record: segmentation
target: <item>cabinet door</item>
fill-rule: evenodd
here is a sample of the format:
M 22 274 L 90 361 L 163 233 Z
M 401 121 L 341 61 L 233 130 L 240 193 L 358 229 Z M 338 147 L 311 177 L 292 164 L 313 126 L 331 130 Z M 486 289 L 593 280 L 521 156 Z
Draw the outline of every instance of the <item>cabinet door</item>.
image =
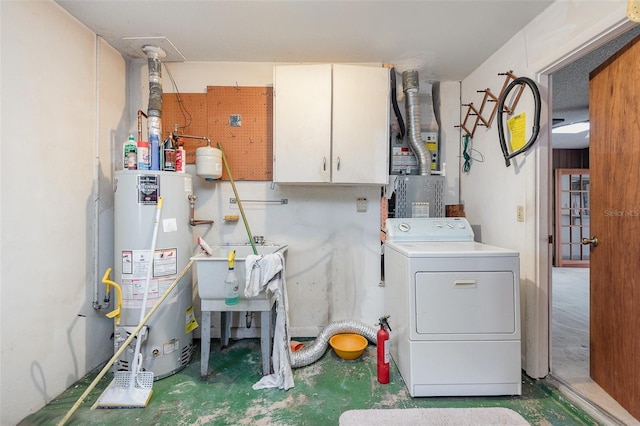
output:
M 274 181 L 284 183 L 315 183 L 330 182 L 331 174 L 330 158 L 331 136 L 331 64 L 324 65 L 304 65 L 278 66 L 274 68 Z
M 368 184 L 384 184 L 388 183 L 389 103 L 389 72 L 388 68 L 335 64 L 333 68 L 332 175 L 332 182 L 337 183 Z

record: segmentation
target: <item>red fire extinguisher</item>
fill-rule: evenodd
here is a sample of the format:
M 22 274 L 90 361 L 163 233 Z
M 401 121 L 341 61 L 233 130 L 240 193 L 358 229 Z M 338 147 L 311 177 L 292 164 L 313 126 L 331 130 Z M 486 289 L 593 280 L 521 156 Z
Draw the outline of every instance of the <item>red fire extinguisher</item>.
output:
M 377 334 L 377 379 L 380 384 L 387 384 L 390 380 L 390 360 L 389 333 L 387 330 L 391 331 L 388 321 L 389 315 L 387 315 L 380 318 L 379 322 L 380 328 Z

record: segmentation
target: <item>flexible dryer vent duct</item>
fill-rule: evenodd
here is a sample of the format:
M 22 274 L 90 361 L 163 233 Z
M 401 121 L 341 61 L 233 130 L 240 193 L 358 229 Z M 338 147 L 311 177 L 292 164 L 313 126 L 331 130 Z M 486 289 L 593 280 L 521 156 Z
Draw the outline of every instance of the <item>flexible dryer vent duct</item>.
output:
M 163 49 L 155 46 L 145 45 L 142 49 L 147 56 L 148 60 L 149 86 L 149 98 L 147 114 L 148 116 L 148 132 L 149 142 L 153 139 L 150 135 L 157 135 L 159 141 L 162 139 L 162 126 L 161 122 L 162 102 L 162 88 L 161 65 L 160 59 L 164 58 L 166 55 Z
M 291 352 L 291 368 L 297 368 L 306 366 L 318 360 L 326 352 L 330 338 L 335 334 L 348 333 L 355 333 L 363 336 L 373 343 L 376 343 L 377 331 L 372 327 L 354 320 L 346 320 L 342 321 L 336 321 L 331 323 L 324 328 L 311 345 L 295 352 Z
M 425 145 L 422 141 L 420 129 L 420 117 L 418 95 L 419 85 L 418 72 L 414 70 L 410 70 L 402 72 L 403 89 L 405 96 L 405 102 L 407 118 L 407 131 L 410 145 L 418 161 L 420 175 L 431 175 L 431 157 Z

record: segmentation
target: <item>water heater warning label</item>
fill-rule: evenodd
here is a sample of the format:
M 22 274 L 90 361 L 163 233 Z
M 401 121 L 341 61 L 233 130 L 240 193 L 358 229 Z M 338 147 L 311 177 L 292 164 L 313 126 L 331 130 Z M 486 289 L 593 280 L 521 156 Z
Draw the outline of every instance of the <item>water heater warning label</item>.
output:
M 151 260 L 151 250 L 122 250 L 122 270 L 121 285 L 123 297 L 122 307 L 132 309 L 141 307 L 144 296 L 144 289 L 149 275 L 149 286 L 147 298 L 147 308 L 151 307 L 167 290 L 177 277 L 178 259 L 177 248 L 155 249 Z M 151 264 L 152 270 L 148 271 Z
M 122 251 L 122 274 L 132 274 L 133 272 L 133 252 L 131 251 Z
M 177 249 L 173 248 L 171 249 L 156 250 L 154 256 L 153 273 L 154 277 L 158 277 L 172 275 L 177 275 Z
M 122 278 L 130 278 L 143 279 L 147 277 L 150 260 L 150 250 L 122 250 L 122 274 L 128 276 Z M 177 248 L 166 248 L 154 250 L 152 272 L 152 278 L 165 277 L 177 275 Z
M 136 178 L 138 178 L 138 203 L 147 205 L 149 204 L 153 205 L 157 205 L 159 193 L 159 175 L 141 175 Z

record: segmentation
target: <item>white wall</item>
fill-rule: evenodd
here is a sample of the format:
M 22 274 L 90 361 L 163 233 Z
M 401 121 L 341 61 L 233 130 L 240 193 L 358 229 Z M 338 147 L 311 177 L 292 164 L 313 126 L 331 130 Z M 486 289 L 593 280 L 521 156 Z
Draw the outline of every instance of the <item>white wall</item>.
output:
M 113 322 L 103 317 L 106 311 L 95 311 L 93 307 L 96 264 L 100 275 L 113 262 L 111 160 L 113 143 L 122 137 L 121 121 L 125 118 L 125 64 L 121 56 L 52 2 L 1 2 L 2 83 L 1 234 L 1 378 L 0 425 L 14 424 L 43 406 L 88 372 L 106 360 L 113 352 L 109 338 Z M 94 192 L 100 182 L 100 199 L 96 204 Z M 95 251 L 97 229 L 99 252 Z M 100 287 L 100 302 L 105 295 Z
M 516 35 L 462 82 L 462 102 L 480 104 L 482 94 L 475 92 L 488 87 L 497 96 L 505 79 L 497 73 L 513 70 L 514 75 L 531 77 L 537 81 L 543 99 L 541 133 L 534 147 L 525 155 L 519 156 L 506 168 L 498 141 L 496 120 L 490 129 L 478 128 L 471 144 L 484 156 L 484 162 L 473 162 L 470 172 L 461 176 L 461 196 L 469 221 L 480 227 L 483 243 L 511 248 L 520 251 L 522 303 L 524 368 L 531 377 L 544 377 L 549 371 L 548 357 L 549 247 L 546 240 L 549 233 L 549 143 L 550 121 L 548 109 L 549 85 L 547 76 L 539 74 L 551 71 L 571 57 L 588 52 L 592 48 L 583 48 L 592 43 L 594 47 L 608 40 L 625 19 L 625 1 L 557 1 Z M 527 128 L 530 134 L 533 115 L 532 99 L 527 88 L 526 98 L 520 101 L 517 113 L 527 111 Z M 525 222 L 516 222 L 516 209 L 519 204 L 525 207 Z
M 441 159 L 444 165 L 445 173 L 445 204 L 460 204 L 460 178 L 461 172 L 460 129 L 455 127 L 460 124 L 460 101 L 461 87 L 460 82 L 454 81 L 444 81 L 440 83 L 440 141 Z

